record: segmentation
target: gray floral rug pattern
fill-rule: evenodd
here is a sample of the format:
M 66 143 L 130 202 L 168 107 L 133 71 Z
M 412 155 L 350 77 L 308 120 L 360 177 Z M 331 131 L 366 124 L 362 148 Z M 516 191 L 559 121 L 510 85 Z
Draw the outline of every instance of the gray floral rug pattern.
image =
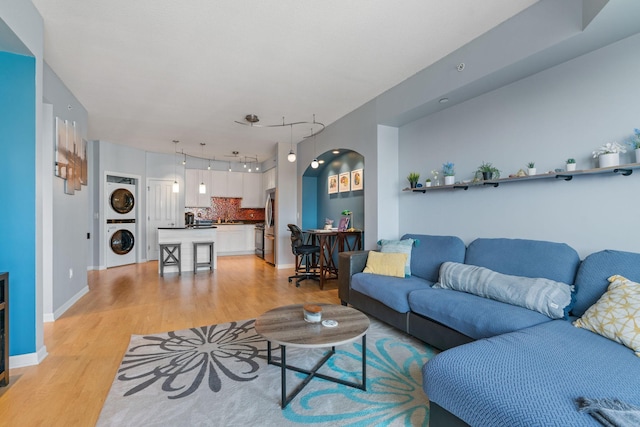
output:
M 266 364 L 267 344 L 254 330 L 254 319 L 144 336 L 133 336 L 110 391 L 98 421 L 98 426 L 236 426 L 256 425 L 379 426 L 393 425 L 404 426 L 428 425 L 428 401 L 422 390 L 421 367 L 436 352 L 431 347 L 373 319 L 367 335 L 367 392 L 314 378 L 285 410 L 280 410 L 280 368 Z M 360 382 L 361 378 L 361 345 L 359 341 L 336 348 L 336 353 L 320 371 L 350 381 Z M 323 354 L 323 350 L 291 349 L 287 351 L 287 363 L 306 368 L 312 367 Z M 287 383 L 289 392 L 305 378 L 301 373 L 288 372 Z

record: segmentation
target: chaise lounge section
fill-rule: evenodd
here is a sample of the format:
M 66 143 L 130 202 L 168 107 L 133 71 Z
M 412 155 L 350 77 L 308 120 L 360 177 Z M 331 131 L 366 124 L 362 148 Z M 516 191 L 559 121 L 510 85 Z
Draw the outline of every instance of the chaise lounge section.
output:
M 348 303 L 444 351 L 427 363 L 423 370 L 423 387 L 430 401 L 430 426 L 481 425 L 485 426 L 578 425 L 599 425 L 589 414 L 577 410 L 576 399 L 583 397 L 593 399 L 616 399 L 640 407 L 640 389 L 637 385 L 640 377 L 640 360 L 633 350 L 619 343 L 572 324 L 607 291 L 609 276 L 620 275 L 634 281 L 640 281 L 640 254 L 608 250 L 591 254 L 581 262 L 575 250 L 562 243 L 517 239 L 476 239 L 466 249 L 458 237 L 418 235 L 403 236 L 420 242 L 411 251 L 411 277 L 400 278 L 361 273 L 367 263 L 367 252 L 340 254 L 339 296 L 344 304 Z M 496 283 L 503 279 L 518 280 L 521 285 L 542 277 L 554 286 L 573 286 L 572 298 L 564 309 L 565 316 L 557 319 L 520 305 L 522 301 L 503 302 L 459 290 L 439 289 L 440 270 L 452 269 L 475 272 L 480 268 L 492 272 Z M 461 277 L 478 277 L 470 274 Z

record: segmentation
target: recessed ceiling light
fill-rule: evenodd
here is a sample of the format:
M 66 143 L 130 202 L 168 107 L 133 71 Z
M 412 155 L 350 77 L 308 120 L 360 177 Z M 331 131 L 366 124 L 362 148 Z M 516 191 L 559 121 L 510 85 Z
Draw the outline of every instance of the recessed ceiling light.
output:
M 449 100 L 449 99 L 445 97 L 446 98 L 441 98 L 439 101 L 439 103 L 443 104 L 448 102 Z
M 331 152 L 334 154 L 339 154 L 340 152 L 340 151 L 336 149 Z
M 318 160 L 319 165 L 320 164 L 324 164 L 326 162 L 323 160 Z

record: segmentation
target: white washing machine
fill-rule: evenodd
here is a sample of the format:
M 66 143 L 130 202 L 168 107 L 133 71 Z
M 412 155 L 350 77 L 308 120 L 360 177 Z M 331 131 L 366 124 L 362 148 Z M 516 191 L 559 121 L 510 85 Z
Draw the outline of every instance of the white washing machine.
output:
M 136 220 L 136 202 L 135 198 L 136 186 L 131 184 L 127 184 L 111 182 L 106 182 L 106 220 Z
M 120 223 L 110 222 L 107 223 L 107 237 L 106 264 L 107 268 L 136 263 L 136 229 L 136 224 L 134 220 L 133 222 L 118 222 Z

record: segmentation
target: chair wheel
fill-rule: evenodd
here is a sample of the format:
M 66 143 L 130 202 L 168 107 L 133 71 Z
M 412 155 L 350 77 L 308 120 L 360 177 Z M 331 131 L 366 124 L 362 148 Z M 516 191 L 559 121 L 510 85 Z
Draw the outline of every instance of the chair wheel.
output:
M 292 281 L 291 277 L 290 279 L 289 277 L 288 282 L 291 283 Z

